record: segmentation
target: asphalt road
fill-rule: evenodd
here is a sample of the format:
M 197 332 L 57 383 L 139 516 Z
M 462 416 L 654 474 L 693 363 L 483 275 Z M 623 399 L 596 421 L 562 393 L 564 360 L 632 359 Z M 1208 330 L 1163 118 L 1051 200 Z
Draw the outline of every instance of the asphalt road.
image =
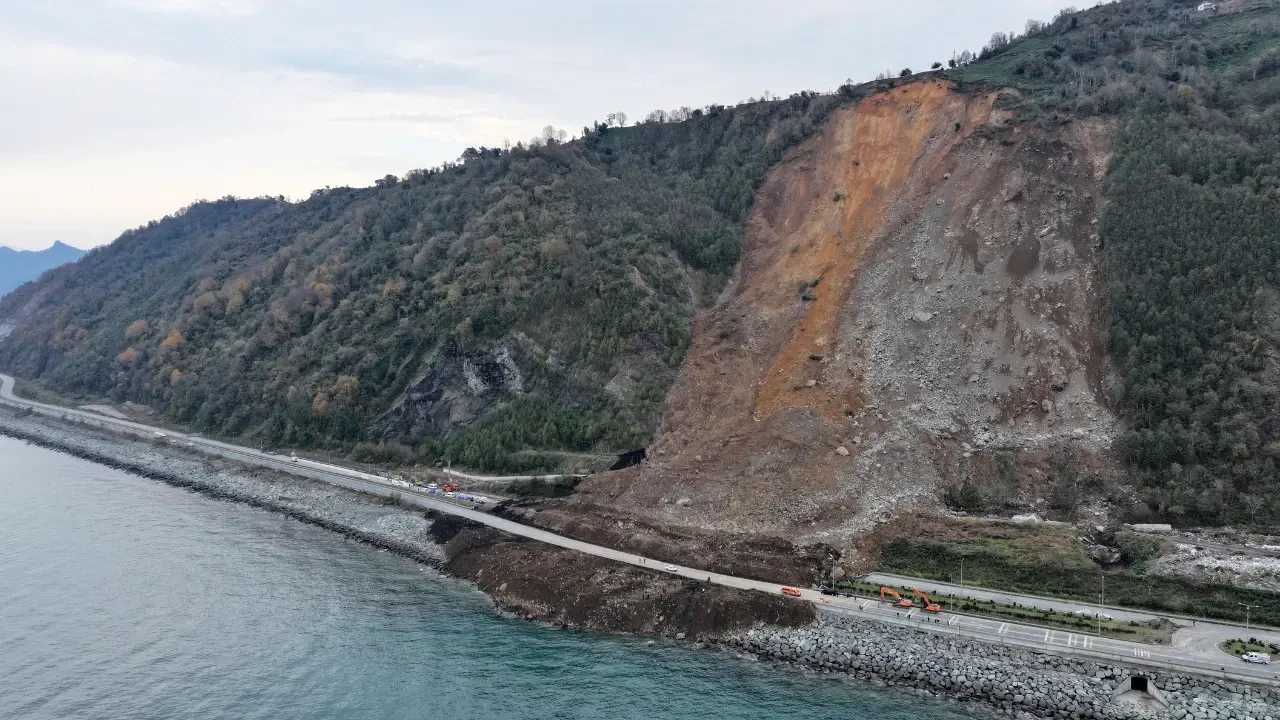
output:
M 913 586 L 929 594 L 947 594 L 979 600 L 1008 604 L 1016 603 L 1022 606 L 1062 613 L 1081 613 L 1093 619 L 1099 610 L 1099 605 L 1049 598 L 1021 595 L 966 586 L 962 586 L 924 579 L 881 573 L 872 573 L 863 578 L 868 582 L 894 587 Z M 1104 606 L 1100 611 L 1115 620 L 1145 622 L 1153 621 L 1157 617 L 1151 613 Z
M 396 494 L 406 503 L 466 518 L 517 536 L 696 581 L 775 594 L 782 589 L 776 584 L 679 566 L 587 543 L 501 518 L 434 496 L 406 491 L 378 476 L 302 458 L 297 462 L 260 451 L 92 413 L 24 400 L 13 394 L 14 378 L 0 373 L 0 403 L 25 408 L 50 417 L 72 419 L 109 430 L 155 439 L 161 433 L 184 446 L 250 464 L 279 470 L 386 497 Z M 873 599 L 827 597 L 813 589 L 799 588 L 800 598 L 815 604 L 819 610 L 895 625 L 1085 658 L 1156 668 L 1176 667 L 1181 670 L 1280 685 L 1280 677 L 1271 667 L 1248 665 L 1207 647 L 1172 648 L 1140 644 L 950 613 L 927 614 L 918 609 L 901 610 Z M 1238 636 L 1249 634 L 1243 629 L 1224 625 Z M 1018 603 L 1029 604 L 1029 599 L 1018 598 Z

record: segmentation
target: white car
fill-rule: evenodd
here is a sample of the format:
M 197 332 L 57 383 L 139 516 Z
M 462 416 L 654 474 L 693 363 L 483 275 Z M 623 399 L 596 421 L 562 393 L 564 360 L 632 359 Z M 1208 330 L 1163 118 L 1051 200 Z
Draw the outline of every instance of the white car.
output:
M 451 498 L 455 498 L 456 494 L 453 492 L 445 492 L 445 497 Z
M 481 496 L 477 496 L 474 498 L 474 502 L 481 505 L 486 504 L 491 501 L 487 497 Z
M 428 483 L 427 487 L 429 490 L 433 490 L 438 489 L 438 484 L 434 482 L 430 482 L 432 483 Z
M 664 569 L 669 572 L 678 572 L 678 568 L 673 565 L 666 565 Z
M 1249 663 L 1260 664 L 1270 664 L 1271 659 L 1269 655 L 1258 652 L 1246 652 L 1241 657 L 1242 661 Z

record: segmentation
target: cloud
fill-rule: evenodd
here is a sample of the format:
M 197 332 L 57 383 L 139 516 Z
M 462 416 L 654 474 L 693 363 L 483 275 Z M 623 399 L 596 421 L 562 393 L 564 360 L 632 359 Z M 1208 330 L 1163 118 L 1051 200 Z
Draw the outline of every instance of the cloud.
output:
M 116 0 L 116 4 L 127 9 L 147 13 L 187 13 L 203 15 L 251 15 L 258 11 L 257 3 L 246 0 Z

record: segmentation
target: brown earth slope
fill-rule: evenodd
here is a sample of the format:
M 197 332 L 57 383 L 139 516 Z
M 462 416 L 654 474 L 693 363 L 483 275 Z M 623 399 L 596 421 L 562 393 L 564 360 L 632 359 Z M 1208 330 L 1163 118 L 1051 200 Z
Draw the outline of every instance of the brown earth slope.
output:
M 1077 123 L 1050 128 L 1013 125 L 996 106 L 997 94 L 962 94 L 939 80 L 901 86 L 834 113 L 821 134 L 793 151 L 770 175 L 758 195 L 734 279 L 717 306 L 697 320 L 693 342 L 667 400 L 662 428 L 644 466 L 593 478 L 582 484 L 577 503 L 613 506 L 660 522 L 738 532 L 779 533 L 847 548 L 852 537 L 909 509 L 936 506 L 943 491 L 968 479 L 1000 495 L 1005 504 L 1035 506 L 1050 456 L 1099 475 L 1114 472 L 1109 450 L 1116 423 L 1106 401 L 1111 377 L 1101 342 L 1103 296 L 1095 229 L 1101 180 L 1109 158 L 1111 133 L 1104 127 Z

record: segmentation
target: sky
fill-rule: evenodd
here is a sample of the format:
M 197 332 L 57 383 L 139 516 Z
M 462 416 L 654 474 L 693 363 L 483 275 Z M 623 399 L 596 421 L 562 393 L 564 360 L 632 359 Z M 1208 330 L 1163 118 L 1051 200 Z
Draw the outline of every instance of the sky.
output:
M 655 108 L 731 104 L 761 95 L 833 90 L 848 78 L 863 82 L 886 70 L 923 69 L 964 49 L 978 50 L 995 30 L 1021 30 L 1028 19 L 1050 20 L 1066 3 L 1061 0 L 893 0 L 774 0 L 469 0 L 2 0 L 0 15 L 0 244 L 22 249 L 41 249 L 58 240 L 84 249 L 109 242 L 125 230 L 173 212 L 197 199 L 268 195 L 302 199 L 321 186 L 367 186 L 378 178 L 457 159 L 463 148 L 529 139 L 549 124 L 573 133 L 619 109 L 635 121 Z

